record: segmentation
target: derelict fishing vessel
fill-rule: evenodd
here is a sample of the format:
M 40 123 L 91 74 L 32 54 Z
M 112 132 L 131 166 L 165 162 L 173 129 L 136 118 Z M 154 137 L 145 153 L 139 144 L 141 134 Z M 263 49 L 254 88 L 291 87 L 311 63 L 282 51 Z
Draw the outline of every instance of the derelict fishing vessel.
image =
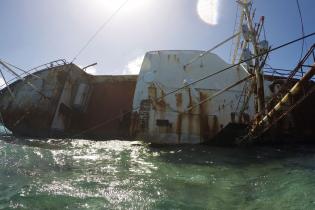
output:
M 146 53 L 138 76 L 92 76 L 74 64 L 63 61 L 55 61 L 41 68 L 26 72 L 22 76 L 16 73 L 16 68 L 1 60 L 2 67 L 16 76 L 13 82 L 5 81 L 6 85 L 0 92 L 0 110 L 3 123 L 15 134 L 24 136 L 51 137 L 55 136 L 97 138 L 137 138 L 154 143 L 169 144 L 192 144 L 201 143 L 230 144 L 246 142 L 259 139 L 277 139 L 281 136 L 291 137 L 295 139 L 310 139 L 314 136 L 315 112 L 312 107 L 315 103 L 313 76 L 315 72 L 315 66 L 305 65 L 311 60 L 314 64 L 314 45 L 292 71 L 266 71 L 265 64 L 270 52 L 274 51 L 263 37 L 264 16 L 255 25 L 250 2 L 245 0 L 237 2 L 241 10 L 239 27 L 232 36 L 208 51 L 154 51 Z M 235 46 L 231 65 L 211 51 L 232 40 Z
M 75 65 L 62 60 L 58 60 L 38 67 L 28 72 L 24 72 L 25 77 L 15 74 L 18 78 L 0 92 L 1 98 L 0 102 L 2 118 L 5 126 L 15 134 L 23 136 L 42 137 L 70 137 L 74 135 L 81 135 L 85 134 L 89 138 L 108 137 L 126 138 L 129 131 L 130 114 L 125 114 L 131 107 L 137 76 L 130 75 L 112 76 L 95 76 L 87 74 L 84 68 L 82 69 Z M 9 71 L 14 72 L 13 67 L 9 64 L 2 61 L 0 63 L 5 66 Z M 107 120 L 111 120 L 110 123 L 103 123 Z

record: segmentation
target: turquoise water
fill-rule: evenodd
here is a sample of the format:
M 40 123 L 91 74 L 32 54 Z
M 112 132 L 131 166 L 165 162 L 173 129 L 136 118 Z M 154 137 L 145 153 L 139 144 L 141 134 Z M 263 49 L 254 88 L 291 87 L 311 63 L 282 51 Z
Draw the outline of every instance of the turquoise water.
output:
M 0 144 L 0 209 L 221 209 L 315 209 L 315 148 L 305 147 L 298 147 L 222 148 L 204 146 L 154 147 L 138 142 L 111 141 L 101 142 L 96 142 L 81 140 L 62 140 L 50 139 L 46 140 L 24 139 L 19 139 L 12 137 L 1 137 Z

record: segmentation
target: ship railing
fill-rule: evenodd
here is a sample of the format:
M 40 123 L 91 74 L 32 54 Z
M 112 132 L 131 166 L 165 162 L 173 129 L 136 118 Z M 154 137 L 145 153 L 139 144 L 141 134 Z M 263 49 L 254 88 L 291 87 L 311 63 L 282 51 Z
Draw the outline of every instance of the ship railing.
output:
M 64 59 L 58 59 L 38 66 L 29 70 L 25 71 L 21 72 L 23 73 L 17 74 L 20 76 L 15 76 L 12 78 L 6 81 L 7 83 L 7 85 L 5 84 L 0 85 L 0 90 L 13 83 L 28 75 L 31 75 L 35 73 L 43 70 L 57 67 L 62 66 L 68 64 L 68 62 Z M 17 68 L 16 67 L 17 71 L 22 71 Z
M 286 79 L 287 78 L 291 75 L 292 70 L 282 69 L 271 69 L 267 68 L 269 69 L 264 69 L 264 75 L 268 76 L 281 77 Z M 302 70 L 301 70 L 297 72 L 296 73 L 293 77 L 293 79 L 299 80 L 305 75 L 306 71 Z M 315 78 L 313 78 L 312 81 L 315 81 Z
M 250 124 L 248 134 L 242 138 L 241 137 L 239 143 L 246 141 L 250 141 L 259 137 L 267 131 L 280 120 L 282 119 L 289 113 L 297 106 L 303 102 L 306 98 L 310 97 L 313 92 L 315 92 L 315 88 L 314 86 L 308 90 L 305 89 L 304 86 L 307 82 L 312 81 L 314 82 L 315 68 L 315 45 L 314 43 L 305 55 L 303 59 L 301 59 L 297 65 L 292 71 L 288 70 L 285 82 L 281 86 L 278 92 L 265 104 L 265 108 L 259 113 L 255 117 Z M 303 89 L 302 93 L 299 99 L 295 99 L 298 101 L 290 101 L 293 95 L 297 96 L 301 91 L 299 91 Z M 304 73 L 304 68 L 308 67 L 310 69 Z M 285 74 L 286 71 L 281 70 L 281 74 Z M 314 65 L 307 65 L 311 62 Z M 274 74 L 275 70 L 271 68 Z M 285 75 L 281 75 L 282 77 Z

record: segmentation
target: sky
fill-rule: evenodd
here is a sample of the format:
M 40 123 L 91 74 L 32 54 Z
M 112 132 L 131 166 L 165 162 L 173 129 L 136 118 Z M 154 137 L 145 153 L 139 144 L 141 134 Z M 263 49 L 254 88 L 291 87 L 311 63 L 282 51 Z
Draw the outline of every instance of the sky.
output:
M 118 12 L 75 61 L 77 65 L 83 67 L 95 62 L 99 64 L 88 71 L 94 74 L 123 74 L 138 73 L 144 55 L 147 51 L 164 50 L 207 50 L 233 34 L 237 5 L 235 0 L 129 0 L 122 9 Z M 65 59 L 70 62 L 90 38 L 117 9 L 125 0 L 0 0 L 0 23 L 1 27 L 0 42 L 0 58 L 9 62 L 25 70 L 58 59 Z M 274 47 L 297 38 L 301 37 L 301 27 L 296 0 L 254 0 L 253 4 L 256 9 L 256 21 L 261 15 L 265 16 L 266 35 L 269 42 Z M 270 55 L 269 64 L 276 68 L 291 68 L 296 65 L 301 53 L 301 43 L 297 43 L 289 47 L 282 49 Z M 315 24 L 313 14 L 315 0 L 300 0 L 306 35 L 315 31 Z M 214 51 L 226 61 L 230 62 L 231 42 Z M 307 40 L 307 49 L 315 42 L 315 38 Z

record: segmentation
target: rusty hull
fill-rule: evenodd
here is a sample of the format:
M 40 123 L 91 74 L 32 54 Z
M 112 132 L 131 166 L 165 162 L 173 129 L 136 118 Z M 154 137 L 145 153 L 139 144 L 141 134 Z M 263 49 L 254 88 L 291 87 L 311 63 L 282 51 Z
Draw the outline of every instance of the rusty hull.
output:
M 29 85 L 23 81 L 19 80 L 11 84 L 10 87 L 15 97 L 11 96 L 7 88 L 0 90 L 0 110 L 4 121 L 4 125 L 14 133 L 24 136 L 44 136 L 49 134 L 52 120 L 57 107 L 59 98 L 62 91 L 63 85 L 67 77 L 67 72 L 65 69 L 69 66 L 61 66 L 34 73 L 42 79 L 37 78 L 30 75 L 25 77 L 25 81 L 31 83 L 36 89 Z
M 94 76 L 88 74 L 74 64 L 67 64 L 62 66 L 45 69 L 35 73 L 41 80 L 31 75 L 25 77 L 25 81 L 20 80 L 9 85 L 15 96 L 11 97 L 7 88 L 0 91 L 0 110 L 4 121 L 4 125 L 16 135 L 35 137 L 76 137 L 83 136 L 87 138 L 121 138 L 129 136 L 130 116 L 127 112 L 131 110 L 132 106 L 132 102 L 137 76 Z M 87 84 L 88 88 L 88 92 L 85 97 L 86 103 L 79 109 L 73 104 L 80 84 Z M 27 82 L 33 84 L 34 88 L 27 84 Z

